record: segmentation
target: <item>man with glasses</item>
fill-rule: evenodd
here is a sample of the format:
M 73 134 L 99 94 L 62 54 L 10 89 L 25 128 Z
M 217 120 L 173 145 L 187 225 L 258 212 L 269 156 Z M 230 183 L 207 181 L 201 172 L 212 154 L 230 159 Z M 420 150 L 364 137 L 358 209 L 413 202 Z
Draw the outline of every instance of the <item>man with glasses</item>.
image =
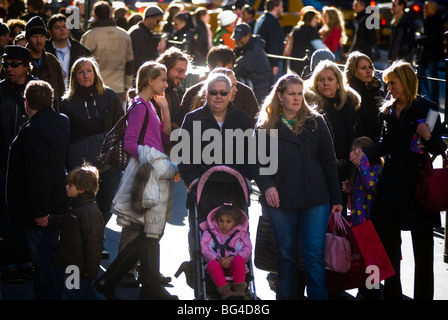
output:
M 157 62 L 164 64 L 167 68 L 167 77 L 168 87 L 165 91 L 165 95 L 168 101 L 170 109 L 170 113 L 172 124 L 172 130 L 178 128 L 182 120 L 180 117 L 180 103 L 183 92 L 179 92 L 181 83 L 186 77 L 187 70 L 191 60 L 191 57 L 186 53 L 175 47 L 171 47 L 157 58 Z M 166 150 L 168 155 L 170 150 Z
M 156 5 L 146 7 L 143 16 L 143 21 L 142 21 L 130 28 L 128 32 L 131 37 L 134 54 L 134 73 L 136 74 L 140 66 L 145 62 L 151 60 L 156 60 L 159 55 L 158 45 L 161 40 L 161 36 L 154 33 L 153 32 L 163 18 L 164 11 Z
M 3 281 L 10 283 L 22 283 L 25 279 L 29 279 L 32 275 L 31 257 L 24 238 L 23 228 L 11 223 L 7 209 L 5 196 L 6 182 L 6 172 L 9 150 L 10 145 L 18 133 L 20 128 L 28 119 L 25 110 L 23 96 L 25 88 L 28 82 L 35 78 L 29 74 L 31 69 L 31 55 L 27 48 L 20 46 L 6 46 L 2 59 L 2 69 L 7 78 L 0 82 L 0 240 L 0 251 L 2 254 L 0 257 L 0 265 Z

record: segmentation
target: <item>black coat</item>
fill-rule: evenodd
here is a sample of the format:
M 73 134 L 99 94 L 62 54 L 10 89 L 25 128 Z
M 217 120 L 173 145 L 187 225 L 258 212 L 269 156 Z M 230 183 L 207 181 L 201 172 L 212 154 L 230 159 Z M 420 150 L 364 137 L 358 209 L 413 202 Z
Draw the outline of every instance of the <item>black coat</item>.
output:
M 261 175 L 256 176 L 256 182 L 262 194 L 260 199 L 263 205 L 267 205 L 263 194 L 269 187 L 276 186 L 280 199 L 280 209 L 293 209 L 313 207 L 327 203 L 333 205 L 342 203 L 336 159 L 331 137 L 329 130 L 322 116 L 318 115 L 314 120 L 308 120 L 302 132 L 296 135 L 283 123 L 279 123 L 278 140 L 278 172 L 271 176 Z
M 69 142 L 69 119 L 64 115 L 56 113 L 53 108 L 47 107 L 38 111 L 22 128 L 10 148 L 7 177 L 7 198 L 9 211 L 13 219 L 21 223 L 34 225 L 33 218 L 45 217 L 49 214 L 65 214 L 68 207 L 68 199 L 66 195 L 66 177 L 65 160 Z
M 354 21 L 355 23 L 355 27 L 354 38 L 351 46 L 349 52 L 359 51 L 367 55 L 371 58 L 373 57 L 373 48 L 377 43 L 377 39 L 376 30 L 373 28 L 367 28 L 366 23 L 367 18 L 370 16 L 365 13 L 365 11 L 361 11 L 359 14 L 358 12 Z
M 178 166 L 182 179 L 189 185 L 194 179 L 198 178 L 209 168 L 215 165 L 221 164 L 225 164 L 235 168 L 241 172 L 245 176 L 251 179 L 254 174 L 253 167 L 247 164 L 246 159 L 244 164 L 237 164 L 234 156 L 231 163 L 225 163 L 225 154 L 230 151 L 226 147 L 225 143 L 226 139 L 224 134 L 226 129 L 242 129 L 243 132 L 249 129 L 253 129 L 253 123 L 248 114 L 237 108 L 230 102 L 228 106 L 227 114 L 221 130 L 207 104 L 202 107 L 187 113 L 182 124 L 181 129 L 189 133 L 190 140 L 188 142 L 191 148 L 189 160 L 189 164 L 181 162 Z M 222 163 L 216 163 L 208 164 L 203 161 L 202 155 L 199 163 L 194 163 L 194 157 L 199 155 L 193 153 L 193 145 L 195 142 L 200 144 L 201 154 L 206 146 L 210 144 L 210 141 L 203 141 L 193 140 L 197 137 L 193 135 L 194 122 L 200 122 L 201 129 L 198 133 L 202 136 L 205 130 L 211 129 L 215 129 L 221 132 L 222 136 Z M 233 148 L 235 157 L 237 147 L 234 142 Z M 247 149 L 244 149 L 245 153 L 243 158 L 247 159 Z M 179 141 L 183 139 L 182 137 Z
M 272 54 L 281 56 L 283 53 L 285 36 L 283 30 L 281 26 L 278 18 L 271 14 L 266 12 L 256 21 L 254 29 L 254 34 L 258 34 L 263 39 L 266 41 L 265 51 L 269 54 Z M 272 67 L 277 66 L 281 60 L 273 58 L 269 58 Z
M 391 35 L 389 41 L 388 55 L 388 59 L 391 61 L 402 59 L 410 63 L 411 63 L 414 56 L 415 38 L 415 29 L 412 14 L 405 12 L 399 22 L 395 25 L 391 25 Z
M 364 151 L 369 159 L 375 159 L 385 155 L 385 163 L 382 175 L 377 186 L 378 193 L 373 206 L 371 214 L 372 222 L 377 226 L 383 228 L 394 227 L 402 230 L 425 229 L 440 226 L 440 214 L 436 212 L 424 212 L 419 209 L 416 198 L 416 189 L 418 176 L 425 163 L 425 155 L 411 151 L 411 142 L 416 132 L 418 120 L 425 119 L 430 108 L 437 110 L 436 104 L 426 99 L 419 97 L 410 106 L 402 111 L 398 120 L 392 108 L 388 109 L 387 113 L 383 114 L 383 129 L 381 141 L 371 147 L 367 147 Z M 442 148 L 441 132 L 442 128 L 439 118 L 433 131 L 431 139 L 424 143 L 426 151 L 432 154 L 441 154 Z
M 0 172 L 6 170 L 8 154 L 10 145 L 20 130 L 20 127 L 28 121 L 28 117 L 25 111 L 23 97 L 25 88 L 28 82 L 36 79 L 32 76 L 28 75 L 24 84 L 20 85 L 16 85 L 6 79 L 0 82 L 0 159 Z
M 134 73 L 137 74 L 138 69 L 144 62 L 157 59 L 159 55 L 157 48 L 161 37 L 157 35 L 150 31 L 143 23 L 144 22 L 139 22 L 138 24 L 130 28 L 128 32 L 131 37 L 134 56 Z
M 360 107 L 357 112 L 357 117 L 356 136 L 366 136 L 370 138 L 375 142 L 378 142 L 381 134 L 381 123 L 379 119 L 380 108 L 383 102 L 384 97 L 384 93 L 381 88 L 381 84 L 380 80 L 376 78 L 368 85 L 359 80 L 357 77 L 353 77 L 350 82 L 350 87 L 354 89 L 361 97 Z
M 104 233 L 104 221 L 101 213 L 96 203 L 94 194 L 79 194 L 78 197 L 73 199 L 69 212 L 63 216 L 58 216 L 50 215 L 49 226 L 61 229 L 61 233 L 57 255 L 55 261 L 55 265 L 63 270 L 70 265 L 75 265 L 79 267 L 81 275 L 89 279 L 96 279 L 101 259 L 101 254 L 103 247 Z
M 116 93 L 111 88 L 106 88 L 102 95 L 98 95 L 95 90 L 78 90 L 70 99 L 64 98 L 62 101 L 61 112 L 67 115 L 70 120 L 70 143 L 72 144 L 89 136 L 101 133 L 106 133 L 110 131 L 118 120 L 123 116 L 124 112 L 123 108 Z

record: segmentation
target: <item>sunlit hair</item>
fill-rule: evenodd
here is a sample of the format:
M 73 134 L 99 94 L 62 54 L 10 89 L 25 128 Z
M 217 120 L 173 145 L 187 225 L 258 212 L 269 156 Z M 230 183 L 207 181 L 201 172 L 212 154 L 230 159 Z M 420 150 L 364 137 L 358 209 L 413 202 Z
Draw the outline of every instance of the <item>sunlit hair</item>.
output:
M 206 80 L 205 79 L 204 87 L 206 91 L 204 92 L 208 93 L 209 92 L 212 85 L 217 82 L 224 82 L 226 85 L 226 87 L 230 95 L 231 87 L 231 82 L 229 78 L 225 74 L 221 73 L 212 73 L 214 74 L 210 74 Z
M 76 91 L 80 86 L 76 78 L 77 73 L 86 63 L 90 63 L 92 67 L 94 74 L 94 84 L 96 91 L 97 95 L 101 95 L 104 93 L 106 86 L 101 76 L 99 67 L 97 61 L 92 57 L 81 57 L 76 60 L 71 69 L 69 83 L 69 87 L 65 93 L 63 98 L 69 100 L 72 98 Z
M 68 183 L 75 186 L 77 190 L 83 190 L 85 194 L 97 194 L 99 187 L 99 172 L 96 167 L 89 164 L 83 164 L 82 166 L 74 169 L 69 173 L 67 179 Z
M 321 20 L 320 14 L 317 10 L 313 9 L 310 8 L 305 11 L 301 17 L 300 21 L 298 22 L 297 27 L 299 27 L 303 25 L 309 26 L 314 17 L 317 17 L 319 21 L 320 20 Z
M 282 105 L 278 95 L 284 93 L 290 84 L 297 84 L 303 86 L 303 81 L 296 73 L 288 73 L 280 77 L 263 103 L 259 115 L 258 114 L 257 126 L 266 130 L 269 134 L 271 129 L 278 129 L 280 118 Z M 301 132 L 307 120 L 316 118 L 317 113 L 310 108 L 303 99 L 300 109 L 297 114 L 297 121 L 293 127 L 293 131 L 296 135 Z
M 339 88 L 336 93 L 336 95 L 339 99 L 339 104 L 335 106 L 335 109 L 338 110 L 342 109 L 347 100 L 347 91 L 345 87 L 346 83 L 347 83 L 345 75 L 341 71 L 335 62 L 328 60 L 322 60 L 317 66 L 313 72 L 311 77 L 305 82 L 306 89 L 312 91 L 318 97 L 320 101 L 325 101 L 326 99 L 318 90 L 318 81 L 321 73 L 325 70 L 332 70 L 336 78 Z M 324 105 L 318 104 L 316 107 L 317 111 L 321 111 Z
M 145 89 L 145 87 L 149 85 L 149 80 L 158 78 L 162 73 L 162 71 L 167 71 L 167 68 L 163 64 L 153 61 L 148 61 L 144 63 L 143 63 L 138 70 L 136 78 L 136 84 L 137 94 Z
M 349 84 L 351 84 L 353 77 L 357 77 L 356 74 L 357 69 L 359 64 L 361 60 L 366 60 L 370 65 L 373 69 L 374 73 L 375 69 L 372 61 L 369 56 L 365 55 L 365 54 L 358 51 L 355 51 L 350 53 L 347 59 L 345 66 L 344 73 L 346 77 Z
M 192 100 L 190 111 L 194 110 L 200 107 L 205 104 L 206 100 L 206 88 L 204 84 Z M 229 76 L 235 76 L 234 71 L 231 69 L 223 67 L 215 67 L 210 73 L 210 75 L 219 73 L 222 74 Z
M 402 84 L 406 95 L 406 100 L 405 102 L 408 107 L 417 97 L 418 89 L 418 80 L 417 75 L 415 71 L 409 63 L 402 60 L 392 62 L 392 65 L 386 69 L 383 73 L 383 80 L 386 84 L 394 79 L 398 79 Z M 390 103 L 385 104 L 381 110 L 385 112 L 396 100 L 392 98 Z
M 341 44 L 345 44 L 347 40 L 347 36 L 346 36 L 343 16 L 341 11 L 333 7 L 325 6 L 322 11 L 322 15 L 324 18 L 326 13 L 327 14 L 329 18 L 328 25 L 324 25 L 320 31 L 324 32 L 328 34 L 334 27 L 339 27 L 339 28 L 341 32 L 341 41 L 340 39 Z

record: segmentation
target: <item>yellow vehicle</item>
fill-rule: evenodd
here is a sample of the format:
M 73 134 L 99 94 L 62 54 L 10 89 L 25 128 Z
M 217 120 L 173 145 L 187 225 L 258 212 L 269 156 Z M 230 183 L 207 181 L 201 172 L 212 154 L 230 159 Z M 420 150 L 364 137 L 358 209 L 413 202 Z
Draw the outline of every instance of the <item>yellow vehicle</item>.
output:
M 286 34 L 300 21 L 300 12 L 305 5 L 312 5 L 317 10 L 321 12 L 324 6 L 333 6 L 339 9 L 343 14 L 345 24 L 346 34 L 348 38 L 347 46 L 351 41 L 353 34 L 354 24 L 353 26 L 354 14 L 352 7 L 352 0 L 339 0 L 335 1 L 323 0 L 313 0 L 309 1 L 305 0 L 283 0 L 284 7 L 284 11 L 283 15 L 280 19 L 280 23 Z M 252 6 L 256 12 L 256 18 L 263 14 L 264 8 L 265 0 L 252 0 Z

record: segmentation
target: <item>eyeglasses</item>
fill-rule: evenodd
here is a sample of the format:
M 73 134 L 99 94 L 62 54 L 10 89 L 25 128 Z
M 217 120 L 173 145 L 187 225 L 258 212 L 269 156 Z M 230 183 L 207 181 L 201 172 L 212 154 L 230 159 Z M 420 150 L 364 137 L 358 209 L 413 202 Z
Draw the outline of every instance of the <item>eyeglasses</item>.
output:
M 21 65 L 25 63 L 17 62 L 9 62 L 11 63 L 3 61 L 2 64 L 5 67 L 3 68 L 8 68 L 10 66 L 15 69 L 16 68 Z
M 212 96 L 217 96 L 219 94 L 221 96 L 226 96 L 230 93 L 227 91 L 221 90 L 223 91 L 210 90 L 209 93 Z

